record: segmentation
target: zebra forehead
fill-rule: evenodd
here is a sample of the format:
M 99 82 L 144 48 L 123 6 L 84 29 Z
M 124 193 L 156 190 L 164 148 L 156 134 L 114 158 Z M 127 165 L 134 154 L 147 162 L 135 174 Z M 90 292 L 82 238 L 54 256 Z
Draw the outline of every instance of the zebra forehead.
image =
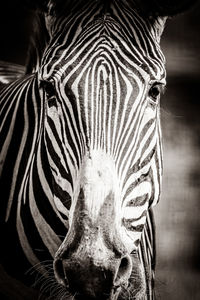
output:
M 127 9 L 125 10 L 119 6 L 113 7 L 111 13 L 102 14 L 98 12 L 98 4 L 95 11 L 91 11 L 91 7 L 84 6 L 82 15 L 74 15 L 68 18 L 64 17 L 61 21 L 53 25 L 53 19 L 46 20 L 50 29 L 52 25 L 52 31 L 56 32 L 57 38 L 51 42 L 43 57 L 43 64 L 44 68 L 43 77 L 47 79 L 57 73 L 57 77 L 64 75 L 65 82 L 67 82 L 71 73 L 81 66 L 82 72 L 87 67 L 101 64 L 105 68 L 103 74 L 107 76 L 109 69 L 116 73 L 117 68 L 122 66 L 125 67 L 127 74 L 131 75 L 133 69 L 136 77 L 143 81 L 144 77 L 148 80 L 149 73 L 153 76 L 152 80 L 160 80 L 165 77 L 165 59 L 160 49 L 159 43 L 160 35 L 164 27 L 164 19 L 158 19 L 155 25 L 145 23 L 134 11 L 130 13 Z
M 167 17 L 150 16 L 146 13 L 144 13 L 145 9 L 145 1 L 142 2 L 137 0 L 92 0 L 82 1 L 84 0 L 79 0 L 75 1 L 50 1 L 51 4 L 49 8 L 49 12 L 46 17 L 51 17 L 56 15 L 57 21 L 62 15 L 65 18 L 69 17 L 71 13 L 73 17 L 76 20 L 76 15 L 78 11 L 79 17 L 88 14 L 84 12 L 89 8 L 90 13 L 95 17 L 99 15 L 105 16 L 106 14 L 111 15 L 115 15 L 122 18 L 122 24 L 124 20 L 127 26 L 129 26 L 127 18 L 128 16 L 133 19 L 137 16 L 134 15 L 135 12 L 143 21 L 139 24 L 141 25 L 147 26 L 143 32 L 144 35 L 146 30 L 147 32 L 150 27 L 156 27 L 157 31 L 157 34 L 161 35 L 163 30 L 163 24 L 160 20 L 164 20 L 164 24 Z M 126 12 L 126 15 L 123 14 L 122 11 Z M 138 32 L 139 30 L 142 28 L 138 28 Z
M 43 14 L 35 13 L 33 17 L 32 24 L 34 28 L 32 35 L 29 51 L 28 65 L 27 70 L 35 68 L 34 53 L 39 54 L 39 60 L 42 59 L 42 64 L 51 62 L 59 59 L 62 55 L 63 50 L 68 46 L 75 48 L 75 44 L 77 37 L 82 39 L 90 34 L 93 34 L 97 28 L 100 35 L 107 30 L 107 35 L 112 35 L 114 41 L 115 38 L 125 40 L 127 44 L 134 46 L 142 51 L 141 55 L 164 62 L 164 57 L 160 50 L 159 43 L 166 19 L 157 17 L 150 18 L 141 13 L 137 1 L 124 1 L 115 0 L 110 1 L 94 0 L 83 1 L 77 0 L 76 3 L 73 1 L 57 1 L 49 7 L 49 14 Z M 47 49 L 44 45 L 49 43 Z M 146 65 L 150 63 L 147 60 Z M 50 39 L 53 35 L 54 39 Z M 54 51 L 56 47 L 56 52 Z

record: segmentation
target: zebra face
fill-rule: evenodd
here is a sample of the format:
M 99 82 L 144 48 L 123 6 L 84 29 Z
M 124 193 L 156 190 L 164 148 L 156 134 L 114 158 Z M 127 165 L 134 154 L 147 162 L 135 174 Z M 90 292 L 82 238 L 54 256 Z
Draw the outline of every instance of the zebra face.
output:
M 55 22 L 53 17 L 48 16 L 47 21 L 52 39 L 49 46 L 46 50 L 40 70 L 40 80 L 44 91 L 45 107 L 45 134 L 47 153 L 52 174 L 54 200 L 59 215 L 68 219 L 68 233 L 55 255 L 54 268 L 57 281 L 66 287 L 79 299 L 118 299 L 128 299 L 129 292 L 132 299 L 141 299 L 146 293 L 146 284 L 144 272 L 138 253 L 138 249 L 149 208 L 159 200 L 162 165 L 159 102 L 160 94 L 165 84 L 164 58 L 159 46 L 159 40 L 164 24 L 164 19 L 149 20 L 140 17 L 136 11 L 117 1 L 113 2 L 106 11 L 102 13 L 102 6 L 98 2 L 87 4 L 81 12 L 74 12 L 67 18 L 61 18 Z
M 159 200 L 162 165 L 159 100 L 165 81 L 164 58 L 159 46 L 159 42 L 166 18 L 156 16 L 171 16 L 189 7 L 196 0 L 178 0 L 174 1 L 150 0 L 21 0 L 36 9 L 34 20 L 34 40 L 31 50 L 32 56 L 27 66 L 27 74 L 32 73 L 12 83 L 1 92 L 0 113 L 0 146 L 0 164 L 1 186 L 4 192 L 1 198 L 1 272 L 12 285 L 3 285 L 2 293 L 9 297 L 10 287 L 16 286 L 10 276 L 30 285 L 34 279 L 44 293 L 49 290 L 48 299 L 128 300 L 154 299 L 154 271 L 155 255 L 154 224 L 151 208 Z M 21 294 L 21 285 L 19 281 L 16 295 Z M 31 265 L 37 273 L 36 278 L 32 269 L 26 272 Z M 52 273 L 52 261 L 55 268 Z

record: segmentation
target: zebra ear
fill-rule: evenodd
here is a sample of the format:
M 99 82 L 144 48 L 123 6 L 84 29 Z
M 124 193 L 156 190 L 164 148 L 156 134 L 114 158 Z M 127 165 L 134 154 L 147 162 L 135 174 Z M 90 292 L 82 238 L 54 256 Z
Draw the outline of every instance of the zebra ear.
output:
M 145 14 L 149 15 L 150 16 L 157 16 L 164 17 L 164 16 L 168 17 L 176 15 L 185 11 L 192 7 L 198 0 L 144 0 L 145 4 Z

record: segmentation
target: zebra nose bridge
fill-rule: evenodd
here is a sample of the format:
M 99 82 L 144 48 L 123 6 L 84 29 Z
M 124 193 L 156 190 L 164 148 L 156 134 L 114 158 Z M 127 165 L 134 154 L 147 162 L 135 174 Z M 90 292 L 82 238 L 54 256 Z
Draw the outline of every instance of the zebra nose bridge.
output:
M 132 268 L 132 263 L 131 259 L 123 247 L 122 242 L 117 234 L 116 221 L 117 216 L 115 211 L 116 193 L 112 192 L 113 184 L 110 178 L 102 193 L 103 183 L 104 179 L 107 178 L 107 173 L 104 169 L 102 170 L 101 165 L 90 159 L 86 161 L 82 175 L 82 183 L 76 200 L 76 204 L 71 212 L 71 223 L 68 235 L 58 251 L 54 261 L 55 278 L 63 285 L 69 285 L 72 290 L 76 293 L 76 288 L 83 293 L 87 294 L 87 288 L 92 291 L 92 286 L 96 287 L 97 294 L 103 285 L 107 291 L 103 291 L 108 294 L 112 286 L 119 286 L 127 281 L 130 276 Z M 100 180 L 100 184 L 96 184 L 96 179 Z M 106 168 L 110 171 L 110 165 Z M 112 172 L 108 173 L 111 177 Z M 109 222 L 110 226 L 106 226 Z M 101 169 L 101 174 L 98 173 Z

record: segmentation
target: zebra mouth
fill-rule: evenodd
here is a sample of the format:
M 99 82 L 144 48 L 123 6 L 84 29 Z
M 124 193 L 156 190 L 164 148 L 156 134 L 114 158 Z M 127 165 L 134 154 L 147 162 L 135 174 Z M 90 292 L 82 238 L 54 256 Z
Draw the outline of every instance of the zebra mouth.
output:
M 121 291 L 121 287 L 114 287 L 111 292 L 110 295 L 106 294 L 104 294 L 100 296 L 95 297 L 87 296 L 79 294 L 76 295 L 71 298 L 65 298 L 69 300 L 73 300 L 71 299 L 76 300 L 117 300 L 119 296 Z

